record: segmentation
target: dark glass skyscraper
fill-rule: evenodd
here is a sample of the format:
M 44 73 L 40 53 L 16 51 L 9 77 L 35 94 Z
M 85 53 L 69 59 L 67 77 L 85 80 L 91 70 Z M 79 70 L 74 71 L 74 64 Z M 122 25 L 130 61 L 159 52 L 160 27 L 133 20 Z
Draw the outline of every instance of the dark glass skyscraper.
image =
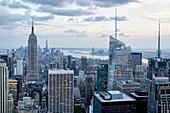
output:
M 107 86 L 108 74 L 108 65 L 106 64 L 102 64 L 101 67 L 100 66 L 97 70 L 97 91 L 106 91 L 107 90 Z
M 32 31 L 29 37 L 28 44 L 28 68 L 27 81 L 40 81 L 40 79 L 38 69 L 38 57 L 37 53 L 38 55 L 37 48 L 37 38 L 35 34 L 34 35 L 34 30 L 33 21 L 32 23 Z

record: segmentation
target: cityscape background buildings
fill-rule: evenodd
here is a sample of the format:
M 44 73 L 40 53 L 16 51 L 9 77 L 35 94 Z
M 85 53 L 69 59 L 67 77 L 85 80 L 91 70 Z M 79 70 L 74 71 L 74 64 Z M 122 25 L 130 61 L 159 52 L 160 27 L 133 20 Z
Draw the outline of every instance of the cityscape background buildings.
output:
M 148 2 L 142 0 L 120 1 L 101 1 L 95 0 L 86 2 L 77 0 L 71 1 L 45 1 L 40 2 L 27 0 L 27 1 L 20 0 L 8 2 L 4 1 L 0 2 L 0 16 L 2 19 L 0 22 L 0 31 L 1 42 L 0 47 L 7 46 L 6 49 L 0 49 L 0 109 L 2 113 L 109 113 L 138 113 L 142 112 L 151 113 L 166 113 L 170 112 L 170 101 L 169 97 L 170 93 L 169 79 L 170 71 L 170 65 L 169 50 L 164 51 L 161 49 L 168 41 L 164 42 L 162 37 L 169 36 L 169 32 L 165 31 L 170 27 L 165 27 L 168 23 L 168 12 L 163 15 L 160 12 L 159 23 L 155 14 L 150 14 L 156 9 L 147 10 L 148 15 L 140 15 L 140 17 L 156 21 L 154 24 L 158 23 L 158 27 L 154 27 L 147 21 L 140 21 L 138 11 L 145 12 L 148 6 L 154 6 L 154 3 L 160 3 L 157 7 L 164 6 L 163 8 L 157 8 L 161 11 L 167 10 L 165 6 L 167 6 L 169 12 L 169 5 L 167 0 L 163 2 L 157 0 Z M 34 31 L 33 18 L 32 20 L 31 33 L 28 37 L 29 31 L 26 27 L 31 26 L 30 17 L 33 17 L 35 21 L 36 33 Z M 148 48 L 157 48 L 152 50 L 133 49 L 139 47 Z M 117 8 L 121 8 L 119 13 L 127 16 L 119 16 Z M 83 47 L 81 48 L 66 48 L 71 45 L 74 47 Z M 29 39 L 24 39 L 18 40 L 23 36 Z M 153 44 L 150 42 L 156 42 L 157 39 L 157 46 Z M 21 45 L 19 48 L 11 47 Z M 146 27 L 140 27 L 144 25 L 149 25 Z M 116 9 L 113 14 L 113 7 Z M 23 44 L 23 40 L 28 44 Z M 63 48 L 57 48 L 56 45 Z M 113 25 L 113 20 L 116 23 Z M 129 10 L 135 8 L 133 11 Z M 89 48 L 82 48 L 84 47 L 91 47 Z M 19 36 L 19 38 L 14 37 Z

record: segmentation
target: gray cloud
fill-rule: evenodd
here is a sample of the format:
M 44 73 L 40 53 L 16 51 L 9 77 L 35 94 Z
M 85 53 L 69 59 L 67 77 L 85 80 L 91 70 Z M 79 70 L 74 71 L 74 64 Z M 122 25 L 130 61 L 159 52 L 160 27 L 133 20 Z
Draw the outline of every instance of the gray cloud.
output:
M 28 2 L 36 4 L 47 5 L 57 7 L 63 7 L 66 1 L 67 3 L 67 0 L 66 0 L 21 0 L 24 2 Z
M 148 19 L 153 21 L 157 21 L 157 22 L 160 20 L 161 23 L 170 23 L 170 13 L 169 12 L 159 12 L 159 13 L 157 12 L 156 13 L 152 13 L 147 15 L 143 15 L 142 17 L 146 19 Z M 158 19 L 160 19 L 158 20 Z
M 55 16 L 53 15 L 49 15 L 47 16 L 33 16 L 34 20 L 37 21 L 45 21 L 50 20 L 55 18 Z
M 105 33 L 102 33 L 98 34 L 98 37 L 101 38 L 108 38 L 109 36 L 110 35 Z
M 97 16 L 95 17 L 89 17 L 84 19 L 85 22 L 95 22 L 106 21 L 110 21 L 115 20 L 115 17 L 109 17 L 101 16 Z M 120 21 L 128 21 L 129 19 L 127 17 L 123 16 L 119 17 L 117 17 L 117 20 Z
M 130 3 L 139 3 L 139 0 L 22 0 L 22 1 L 36 4 L 45 5 L 56 7 L 64 7 L 70 4 L 75 4 L 75 3 L 80 6 L 86 7 L 87 6 L 95 6 L 102 7 L 107 8 L 105 7 L 110 7 L 122 5 Z
M 5 10 L 1 8 L 0 9 L 0 19 L 1 17 L 0 21 L 0 25 L 6 25 L 20 21 L 25 20 L 25 16 L 20 14 L 12 14 Z
M 136 3 L 140 1 L 136 0 L 106 0 L 108 1 L 104 0 L 95 0 L 97 6 L 102 7 L 109 7 L 122 5 L 134 2 L 136 2 Z
M 23 26 L 28 25 L 26 24 L 30 24 L 31 17 L 32 17 L 29 10 L 26 11 L 24 15 L 20 14 L 13 14 L 8 12 L 7 10 L 0 8 L 0 19 L 1 17 L 0 22 L 0 26 L 1 24 L 0 28 L 9 30 L 12 29 L 16 28 L 22 25 Z M 52 19 L 54 19 L 54 16 L 52 15 L 49 15 L 45 16 L 33 16 L 35 21 L 46 21 Z
M 79 8 L 80 9 L 63 9 L 59 8 L 61 9 L 56 8 L 58 9 L 47 6 L 40 6 L 37 11 L 50 13 L 51 14 L 63 16 L 76 16 L 89 15 L 93 14 L 93 12 L 84 10 Z
M 84 21 L 93 21 L 93 17 L 87 17 L 89 18 L 85 18 Z
M 79 0 L 75 0 L 78 5 L 83 6 L 96 5 L 94 6 L 102 7 L 107 8 L 105 7 L 110 7 L 122 5 L 135 2 L 136 3 L 140 2 L 138 1 L 140 0 L 85 0 L 87 1 Z
M 73 35 L 71 36 L 80 37 L 88 37 L 87 32 L 85 31 L 79 31 L 72 29 L 67 29 L 69 30 L 65 30 L 64 33 L 68 33 Z
M 129 19 L 127 17 L 123 16 L 118 16 L 117 19 L 117 21 L 128 21 Z M 109 20 L 115 20 L 115 17 L 109 17 Z
M 122 32 L 118 34 L 120 35 L 118 36 L 123 37 L 130 37 L 130 35 L 126 35 L 126 34 Z
M 70 18 L 68 19 L 69 23 L 71 21 L 72 22 L 76 19 L 72 18 Z
M 16 8 L 17 10 L 17 8 L 30 9 L 30 7 L 26 5 L 24 5 L 24 4 L 20 2 L 16 2 L 14 1 L 11 3 L 3 1 L 4 2 L 0 2 L 1 7 L 2 6 L 6 6 L 10 8 Z

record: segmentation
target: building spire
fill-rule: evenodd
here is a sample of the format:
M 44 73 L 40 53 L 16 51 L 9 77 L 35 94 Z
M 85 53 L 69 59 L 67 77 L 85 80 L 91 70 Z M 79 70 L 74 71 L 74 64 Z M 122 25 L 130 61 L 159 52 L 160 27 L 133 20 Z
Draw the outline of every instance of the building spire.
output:
M 117 7 L 115 10 L 115 37 L 117 40 Z
M 34 27 L 33 20 L 33 16 L 32 18 L 32 34 L 34 34 Z
M 158 30 L 159 28 L 158 33 L 158 49 L 157 54 L 158 56 L 156 57 L 160 58 L 161 56 L 160 43 L 160 21 L 159 19 L 159 23 Z

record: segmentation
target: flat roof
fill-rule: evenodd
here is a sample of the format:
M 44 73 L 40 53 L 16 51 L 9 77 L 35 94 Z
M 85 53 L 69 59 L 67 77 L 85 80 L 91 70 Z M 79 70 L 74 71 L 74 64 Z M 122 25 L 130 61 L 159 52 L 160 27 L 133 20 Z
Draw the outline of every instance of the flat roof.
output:
M 59 70 L 55 69 L 53 70 L 49 70 L 49 72 L 47 73 L 52 74 L 74 74 L 74 71 L 72 70 L 63 70 L 65 69 Z
M 123 98 L 121 99 L 117 99 L 105 100 L 98 94 L 94 94 L 94 96 L 96 96 L 100 101 L 104 103 L 105 102 L 118 102 L 131 101 L 136 101 L 136 100 L 129 96 L 121 92 L 123 94 Z
M 140 98 L 145 97 L 149 98 L 147 97 L 149 96 L 145 95 L 141 96 L 136 94 L 137 93 L 129 93 L 132 95 L 136 97 L 142 97 Z
M 113 91 L 108 91 L 108 93 L 113 94 L 120 94 L 121 92 L 117 90 Z

